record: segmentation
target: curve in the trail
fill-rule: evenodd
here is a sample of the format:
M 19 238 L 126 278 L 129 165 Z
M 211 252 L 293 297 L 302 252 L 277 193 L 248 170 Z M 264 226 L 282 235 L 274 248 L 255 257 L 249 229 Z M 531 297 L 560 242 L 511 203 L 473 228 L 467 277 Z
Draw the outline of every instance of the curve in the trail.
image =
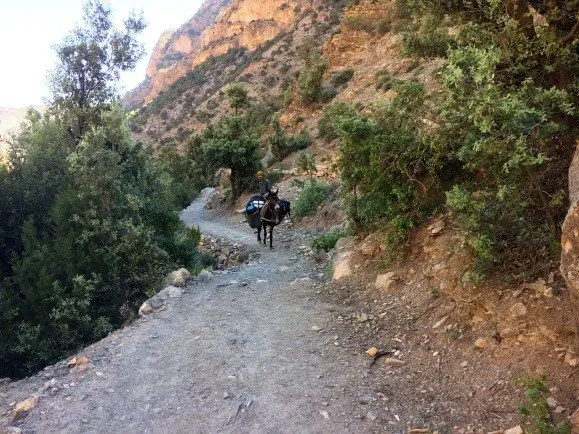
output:
M 232 241 L 244 244 L 255 243 L 255 238 L 251 229 L 245 225 L 245 230 L 241 230 L 230 224 L 226 221 L 221 220 L 215 217 L 209 210 L 205 209 L 205 204 L 210 195 L 214 192 L 215 188 L 207 188 L 202 191 L 200 196 L 187 208 L 181 213 L 181 218 L 185 224 L 199 228 L 203 234 L 215 237 L 228 239 Z

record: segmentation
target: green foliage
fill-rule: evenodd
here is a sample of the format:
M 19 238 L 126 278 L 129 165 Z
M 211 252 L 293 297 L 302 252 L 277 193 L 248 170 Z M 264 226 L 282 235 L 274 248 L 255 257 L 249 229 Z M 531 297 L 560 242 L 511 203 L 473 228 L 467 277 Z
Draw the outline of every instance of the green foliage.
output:
M 248 106 L 249 102 L 248 93 L 246 89 L 241 83 L 235 83 L 228 86 L 225 91 L 226 94 L 229 99 L 230 105 L 235 111 L 235 115 L 237 115 L 239 110 L 244 108 Z
M 321 58 L 320 54 L 313 53 L 306 60 L 304 68 L 301 71 L 298 78 L 298 96 L 301 103 L 305 105 L 312 104 L 319 101 L 322 93 L 322 78 L 327 68 L 327 62 Z
M 332 75 L 331 81 L 332 85 L 336 87 L 340 87 L 345 85 L 349 83 L 349 81 L 353 78 L 355 71 L 354 69 L 350 68 L 346 68 Z
M 205 133 L 202 139 L 203 153 L 207 156 L 207 160 L 215 171 L 222 166 L 231 169 L 232 194 L 231 199 L 234 202 L 244 189 L 251 186 L 254 181 L 255 173 L 262 168 L 259 156 L 260 143 L 244 117 L 235 116 L 219 122 L 216 126 Z
M 271 151 L 276 161 L 280 161 L 295 152 L 305 149 L 311 145 L 311 139 L 305 128 L 296 136 L 287 136 L 278 119 L 276 118 L 273 122 L 273 133 L 268 139 Z
M 521 381 L 522 385 L 527 386 L 524 393 L 528 402 L 527 404 L 518 406 L 517 410 L 523 417 L 528 425 L 524 431 L 532 434 L 568 434 L 572 431 L 569 422 L 563 422 L 556 425 L 553 421 L 549 406 L 547 400 L 549 394 L 549 390 L 546 386 L 547 376 L 543 375 L 539 378 L 531 378 Z
M 295 203 L 292 207 L 292 214 L 298 219 L 302 218 L 308 215 L 312 215 L 316 213 L 318 206 L 324 202 L 331 190 L 331 186 L 311 178 L 301 191 Z
M 297 166 L 300 171 L 305 173 L 309 175 L 317 170 L 315 159 L 315 155 L 307 152 L 301 152 L 298 156 Z
M 403 35 L 403 44 L 404 52 L 407 56 L 431 58 L 440 57 L 445 57 L 448 48 L 454 44 L 454 39 L 448 33 L 447 26 L 441 25 L 442 21 L 440 16 L 429 14 L 425 14 L 421 21 L 418 31 L 405 32 Z
M 311 246 L 315 251 L 323 251 L 327 252 L 334 248 L 337 242 L 341 238 L 351 235 L 345 231 L 336 230 L 324 234 L 313 239 Z
M 403 221 L 418 222 L 427 213 L 429 206 L 427 190 L 436 184 L 432 172 L 436 164 L 435 155 L 429 143 L 421 134 L 419 126 L 414 119 L 420 116 L 424 107 L 425 93 L 421 85 L 412 81 L 396 86 L 397 93 L 391 102 L 382 104 L 374 109 L 373 115 L 369 118 L 359 115 L 353 109 L 345 110 L 346 115 L 336 115 L 334 119 L 340 139 L 340 151 L 339 168 L 348 202 L 350 216 L 355 224 L 363 228 L 370 228 L 382 220 L 387 221 L 403 215 Z
M 319 124 L 320 136 L 331 140 L 335 131 L 340 137 L 340 169 L 350 216 L 354 223 L 362 227 L 390 225 L 394 245 L 403 245 L 403 233 L 445 204 L 463 231 L 465 244 L 474 252 L 476 263 L 468 275 L 478 283 L 488 273 L 500 270 L 515 279 L 526 279 L 545 272 L 557 264 L 559 253 L 560 227 L 566 211 L 567 173 L 577 132 L 577 75 L 579 67 L 576 36 L 571 32 L 576 20 L 577 0 L 558 3 L 534 2 L 533 7 L 542 20 L 530 20 L 529 4 L 522 0 L 515 11 L 507 9 L 504 2 L 475 3 L 469 2 L 432 2 L 425 0 L 397 0 L 398 31 L 402 31 L 406 54 L 418 57 L 446 57 L 446 64 L 436 73 L 441 85 L 433 96 L 426 95 L 417 83 L 402 83 L 384 70 L 376 75 L 376 89 L 396 91 L 393 100 L 371 109 L 369 115 L 323 116 Z M 444 23 L 453 23 L 459 29 L 457 37 L 450 37 Z
M 97 339 L 134 317 L 140 303 L 157 291 L 166 273 L 176 267 L 193 267 L 197 262 L 196 247 L 200 232 L 184 227 L 179 217 L 182 201 L 174 183 L 163 167 L 178 173 L 182 169 L 172 157 L 159 164 L 137 144 L 131 141 L 124 113 L 111 103 L 115 98 L 112 89 L 119 70 L 129 68 L 137 57 L 139 49 L 133 38 L 143 24 L 134 19 L 127 21 L 125 34 L 112 30 L 108 10 L 98 2 L 88 2 L 85 8 L 85 28 L 77 29 L 57 50 L 60 59 L 52 104 L 44 117 L 33 111 L 29 112 L 26 125 L 11 145 L 6 170 L 0 171 L 0 338 L 0 377 L 19 377 L 27 375 Z M 70 120 L 79 121 L 70 130 Z M 84 94 L 85 101 L 74 100 Z
M 146 27 L 142 17 L 133 14 L 124 21 L 124 27 L 122 31 L 114 28 L 111 16 L 112 11 L 99 0 L 91 0 L 84 3 L 83 12 L 83 27 L 75 28 L 56 49 L 57 59 L 57 66 L 51 74 L 50 84 L 53 95 L 52 107 L 64 123 L 72 128 L 78 141 L 90 126 L 98 121 L 102 107 L 112 102 L 115 96 L 115 90 L 112 83 L 118 80 L 120 73 L 133 68 L 145 52 L 136 39 L 137 35 Z
M 338 134 L 335 128 L 335 124 L 340 122 L 342 118 L 346 117 L 346 118 L 354 116 L 357 114 L 356 110 L 348 104 L 344 103 L 338 103 L 336 104 L 326 105 L 323 110 L 323 114 L 318 121 L 318 129 L 319 137 L 328 142 L 338 138 Z

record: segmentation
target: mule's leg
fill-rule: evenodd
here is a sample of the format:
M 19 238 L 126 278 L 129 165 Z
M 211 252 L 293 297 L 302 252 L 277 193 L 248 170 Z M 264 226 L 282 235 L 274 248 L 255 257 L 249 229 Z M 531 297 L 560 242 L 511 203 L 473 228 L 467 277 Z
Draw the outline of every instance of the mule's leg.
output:
M 257 229 L 257 238 L 259 244 L 261 241 L 261 226 L 262 228 L 261 224 L 260 224 Z
M 270 249 L 273 249 L 273 233 L 274 225 L 271 225 L 270 228 Z
M 267 239 L 267 225 L 265 224 L 263 225 L 264 235 L 263 244 L 266 245 Z

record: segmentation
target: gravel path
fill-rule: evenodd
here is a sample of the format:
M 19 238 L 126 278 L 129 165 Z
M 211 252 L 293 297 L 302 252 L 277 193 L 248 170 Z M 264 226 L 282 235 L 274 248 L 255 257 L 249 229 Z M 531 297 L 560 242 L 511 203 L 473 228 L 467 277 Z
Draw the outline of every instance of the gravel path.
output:
M 251 230 L 217 218 L 204 209 L 202 197 L 183 212 L 185 223 L 200 227 L 204 233 L 254 245 L 261 252 L 260 260 L 243 267 L 216 274 L 212 280 L 192 283 L 181 297 L 170 300 L 166 307 L 130 325 L 82 351 L 92 362 L 84 372 L 72 373 L 63 361 L 30 378 L 0 387 L 0 431 L 10 423 L 11 404 L 32 396 L 47 382 L 36 406 L 21 420 L 13 424 L 27 432 L 360 432 L 384 430 L 359 401 L 369 383 L 366 358 L 342 345 L 333 327 L 333 307 L 322 301 L 318 293 L 322 286 L 321 280 L 303 256 L 297 254 L 289 244 L 278 243 L 275 251 L 257 245 Z

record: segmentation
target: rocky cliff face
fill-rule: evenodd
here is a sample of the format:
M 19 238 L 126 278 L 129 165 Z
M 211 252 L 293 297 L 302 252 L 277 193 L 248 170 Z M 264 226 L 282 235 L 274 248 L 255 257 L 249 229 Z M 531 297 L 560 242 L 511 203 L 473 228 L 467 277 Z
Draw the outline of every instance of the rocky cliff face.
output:
M 148 103 L 169 86 L 192 70 L 196 66 L 214 56 L 222 55 L 233 49 L 243 48 L 250 52 L 292 26 L 303 11 L 314 4 L 315 0 L 298 0 L 291 2 L 280 0 L 207 0 L 195 16 L 175 32 L 167 32 L 162 35 L 153 53 L 147 68 L 147 76 L 144 83 L 125 97 L 125 105 L 136 106 Z

